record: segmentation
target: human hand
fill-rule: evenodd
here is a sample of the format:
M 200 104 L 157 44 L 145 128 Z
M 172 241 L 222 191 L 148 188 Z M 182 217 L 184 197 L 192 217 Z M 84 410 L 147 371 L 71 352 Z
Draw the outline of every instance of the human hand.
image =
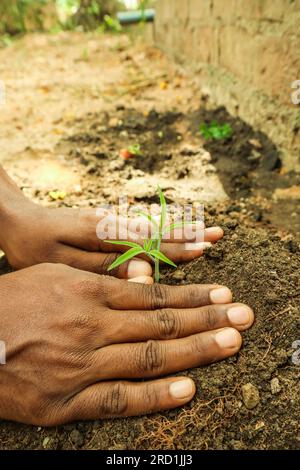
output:
M 197 285 L 172 287 L 156 284 L 150 286 L 130 283 L 110 277 L 89 273 L 58 264 L 41 264 L 36 266 L 0 277 L 0 324 L 1 340 L 6 343 L 7 356 L 6 365 L 0 365 L 0 418 L 38 425 L 49 426 L 77 420 L 138 415 L 181 406 L 191 400 L 195 392 L 195 385 L 191 379 L 184 377 L 157 378 L 186 369 L 221 360 L 236 353 L 241 345 L 241 337 L 239 332 L 250 327 L 253 321 L 253 314 L 250 308 L 241 304 L 232 304 L 231 292 L 227 288 L 213 285 Z

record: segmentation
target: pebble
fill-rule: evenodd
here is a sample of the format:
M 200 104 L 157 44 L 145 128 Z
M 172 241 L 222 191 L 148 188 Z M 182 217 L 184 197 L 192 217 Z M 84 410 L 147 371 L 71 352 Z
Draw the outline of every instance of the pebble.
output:
M 49 447 L 49 445 L 51 442 L 50 438 L 48 437 L 49 436 L 45 437 L 42 444 L 43 448 L 45 448 L 45 449 Z
M 225 223 L 225 225 L 228 229 L 233 230 L 238 226 L 238 223 L 234 221 L 229 221 Z
M 298 253 L 296 252 L 300 251 L 298 243 L 297 243 L 293 240 L 288 240 L 285 244 L 286 248 L 292 253 Z
M 274 395 L 280 393 L 281 389 L 280 383 L 278 378 L 273 378 L 271 381 L 270 386 L 271 384 L 271 393 Z
M 84 438 L 81 432 L 77 429 L 73 429 L 70 434 L 70 438 L 72 442 L 75 446 L 80 447 L 82 446 L 84 442 Z
M 120 133 L 120 137 L 123 138 L 128 138 L 129 135 L 127 131 L 126 130 L 122 130 Z
M 119 119 L 117 117 L 114 117 L 110 118 L 108 123 L 109 127 L 114 128 L 112 127 L 117 127 L 119 122 Z
M 270 291 L 265 294 L 265 298 L 268 302 L 272 303 L 276 303 L 279 299 L 277 294 L 275 292 L 271 291 Z
M 125 161 L 120 159 L 121 160 L 114 160 L 110 162 L 108 166 L 109 170 L 113 171 L 120 170 L 125 167 Z
M 80 184 L 76 184 L 74 188 L 74 194 L 77 196 L 81 196 L 83 193 L 82 188 Z
M 252 384 L 248 383 L 242 386 L 242 393 L 243 401 L 247 409 L 252 409 L 256 407 L 258 405 L 260 401 L 260 397 L 258 389 Z
M 86 172 L 89 174 L 95 174 L 97 171 L 97 166 L 94 164 L 92 163 L 88 165 L 87 168 Z
M 181 270 L 177 270 L 172 274 L 172 278 L 175 280 L 176 280 L 180 281 L 185 279 L 186 277 L 186 273 Z

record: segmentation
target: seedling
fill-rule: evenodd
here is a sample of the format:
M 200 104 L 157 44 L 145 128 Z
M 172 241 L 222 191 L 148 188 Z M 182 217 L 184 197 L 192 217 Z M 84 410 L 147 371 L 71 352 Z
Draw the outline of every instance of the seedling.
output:
M 127 160 L 132 157 L 136 156 L 140 156 L 142 155 L 141 148 L 140 144 L 135 144 L 130 146 L 126 149 L 122 149 L 120 152 L 120 156 L 125 160 Z
M 116 268 L 131 259 L 142 254 L 144 255 L 153 261 L 155 269 L 154 275 L 154 279 L 157 284 L 160 280 L 160 262 L 163 262 L 175 268 L 178 266 L 161 252 L 161 244 L 164 236 L 174 230 L 188 224 L 194 224 L 197 222 L 182 221 L 184 222 L 177 222 L 167 225 L 166 226 L 167 214 L 167 205 L 165 197 L 159 186 L 157 192 L 159 196 L 161 209 L 159 222 L 156 221 L 153 216 L 142 211 L 137 211 L 138 214 L 146 218 L 152 225 L 154 234 L 152 238 L 143 240 L 143 246 L 137 243 L 126 241 L 105 240 L 106 243 L 110 243 L 116 245 L 128 246 L 130 248 L 128 251 L 121 255 L 109 266 L 108 271 L 110 271 Z
M 140 156 L 142 155 L 141 151 L 141 147 L 140 144 L 136 144 L 132 145 L 128 147 L 128 151 L 133 155 Z
M 205 140 L 221 140 L 229 138 L 232 134 L 232 129 L 229 123 L 222 124 L 218 124 L 216 121 L 212 121 L 209 125 L 205 123 L 201 124 L 200 127 L 200 131 Z

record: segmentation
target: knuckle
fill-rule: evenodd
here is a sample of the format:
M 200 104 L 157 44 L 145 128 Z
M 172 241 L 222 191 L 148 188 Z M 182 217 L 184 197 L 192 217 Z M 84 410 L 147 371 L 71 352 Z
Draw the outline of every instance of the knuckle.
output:
M 75 293 L 85 297 L 93 296 L 95 293 L 101 300 L 101 294 L 106 294 L 107 288 L 107 284 L 108 284 L 106 276 L 96 275 L 92 273 L 84 272 L 81 276 L 76 279 L 72 279 L 72 286 Z
M 139 346 L 138 359 L 137 361 L 139 370 L 143 373 L 148 373 L 159 372 L 163 369 L 165 361 L 164 360 L 164 356 L 162 352 L 162 348 L 159 342 L 154 340 L 149 340 L 141 346 Z
M 159 309 L 154 317 L 154 323 L 155 323 L 154 327 L 158 334 L 158 337 L 165 339 L 168 339 L 180 336 L 180 330 L 181 330 L 179 318 L 175 314 L 174 310 L 170 309 Z
M 206 355 L 208 349 L 207 345 L 208 346 L 203 339 L 203 336 L 199 335 L 195 335 L 192 340 L 191 343 L 191 351 L 192 353 L 196 353 L 201 358 Z
M 217 315 L 214 306 L 207 306 L 202 312 L 202 321 L 206 330 L 209 330 L 214 329 L 217 323 Z
M 156 283 L 151 286 L 150 287 L 149 285 L 147 290 L 145 290 L 147 294 L 149 297 L 149 303 L 152 309 L 158 309 L 165 308 L 169 305 L 170 301 L 168 291 L 166 287 L 160 284 Z
M 121 383 L 115 383 L 108 388 L 101 396 L 100 401 L 100 415 L 109 417 L 121 415 L 125 413 L 128 407 L 128 401 L 126 385 Z
M 23 416 L 22 418 L 23 422 L 34 425 L 48 427 L 56 424 L 57 420 L 57 416 L 55 403 L 50 401 L 47 397 L 43 395 L 38 393 L 34 393 L 32 399 L 28 400 L 27 404 L 23 409 Z
M 110 266 L 119 256 L 119 254 L 113 253 L 112 253 L 104 256 L 101 265 L 101 270 L 103 273 L 107 273 Z M 118 268 L 115 268 L 108 273 L 113 276 L 118 272 Z
M 145 388 L 144 388 L 142 396 L 142 400 L 145 405 L 145 406 L 149 412 L 151 412 L 157 409 L 160 401 L 159 389 L 158 388 L 152 384 L 145 384 Z
M 95 326 L 99 326 L 93 321 L 92 316 L 84 312 L 77 313 L 77 312 L 73 314 L 72 315 L 70 321 L 71 330 L 72 332 L 76 332 L 77 331 L 83 335 L 84 332 L 88 331 L 92 331 L 94 330 Z

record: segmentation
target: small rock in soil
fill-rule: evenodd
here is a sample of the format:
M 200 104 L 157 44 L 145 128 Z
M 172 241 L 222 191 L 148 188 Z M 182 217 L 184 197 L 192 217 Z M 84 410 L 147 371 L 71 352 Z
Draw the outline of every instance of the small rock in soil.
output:
M 258 405 L 260 401 L 260 397 L 258 389 L 252 384 L 248 383 L 242 386 L 242 393 L 243 401 L 247 409 L 252 409 L 256 407 Z
M 94 164 L 90 164 L 87 166 L 87 170 L 86 170 L 88 174 L 95 174 L 97 171 L 97 166 Z
M 286 242 L 286 248 L 292 253 L 297 253 L 299 250 L 299 246 L 294 240 L 290 240 Z
M 265 296 L 266 300 L 271 303 L 275 303 L 279 300 L 278 296 L 275 292 L 271 291 L 272 292 L 267 292 Z
M 271 381 L 271 393 L 274 395 L 280 393 L 281 389 L 281 388 L 278 378 L 273 378 Z
M 233 221 L 229 221 L 225 223 L 225 225 L 228 229 L 233 230 L 238 226 L 238 222 Z
M 180 281 L 185 279 L 186 277 L 186 273 L 181 270 L 177 270 L 172 274 L 172 278 L 175 280 L 176 280 Z
M 72 442 L 75 446 L 80 447 L 82 446 L 84 442 L 84 438 L 82 434 L 79 430 L 75 429 L 74 428 L 70 434 L 70 438 Z

